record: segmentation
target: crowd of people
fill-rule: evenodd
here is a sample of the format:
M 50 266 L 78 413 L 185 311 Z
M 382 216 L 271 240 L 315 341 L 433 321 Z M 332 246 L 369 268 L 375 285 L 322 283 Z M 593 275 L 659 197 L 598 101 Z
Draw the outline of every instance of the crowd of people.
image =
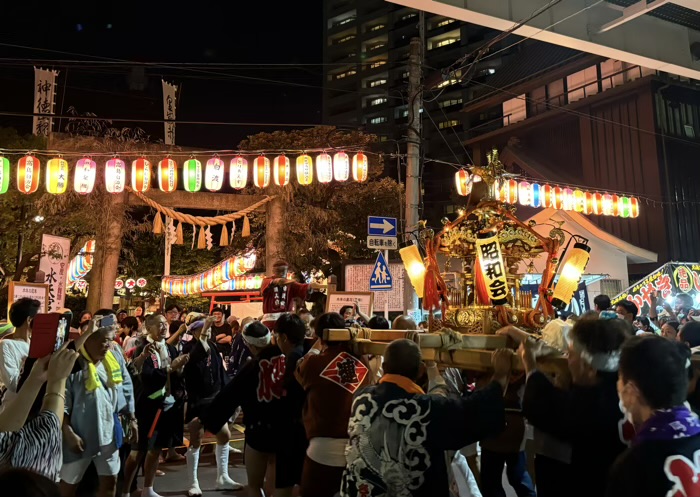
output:
M 15 331 L 0 340 L 0 378 L 4 391 L 0 408 L 0 484 L 14 495 L 84 495 L 157 497 L 156 480 L 160 459 L 178 457 L 186 434 L 186 495 L 202 495 L 198 468 L 205 433 L 213 434 L 217 475 L 207 486 L 227 491 L 244 488 L 229 475 L 230 424 L 243 412 L 247 495 L 280 497 L 505 496 L 502 472 L 518 496 L 700 496 L 700 431 L 697 377 L 689 358 L 700 346 L 700 325 L 681 308 L 650 315 L 648 331 L 627 300 L 612 309 L 608 297 L 596 297 L 597 310 L 571 320 L 556 319 L 540 337 L 508 325 L 498 331 L 512 346 L 492 352 L 490 373 L 459 370 L 424 361 L 416 341 L 404 338 L 390 342 L 381 358 L 362 355 L 352 330 L 362 326 L 374 329 L 418 330 L 422 328 L 405 315 L 390 323 L 381 316 L 367 316 L 355 305 L 313 317 L 303 305 L 290 303 L 311 288 L 288 280 L 280 267 L 265 287 L 277 307 L 258 318 L 238 319 L 215 307 L 210 314 L 186 313 L 173 304 L 160 312 L 134 315 L 109 309 L 78 315 L 71 341 L 48 357 L 29 358 L 32 324 L 40 302 L 24 298 L 12 303 L 9 315 Z M 539 356 L 563 352 L 569 361 L 567 370 L 540 367 Z M 349 329 L 347 340 L 334 341 L 323 330 Z M 140 468 L 144 471 L 140 489 L 137 481 Z M 534 454 L 534 465 L 528 464 L 528 454 Z

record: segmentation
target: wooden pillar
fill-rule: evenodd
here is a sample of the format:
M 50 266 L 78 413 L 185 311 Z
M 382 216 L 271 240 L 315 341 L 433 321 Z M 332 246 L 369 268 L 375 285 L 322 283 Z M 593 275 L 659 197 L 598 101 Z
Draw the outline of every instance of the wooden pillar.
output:
M 112 308 L 114 292 L 114 286 L 118 273 L 119 258 L 122 244 L 122 236 L 125 208 L 126 193 L 116 195 L 105 195 L 105 214 L 103 222 L 103 228 L 96 235 L 96 242 L 94 262 L 90 275 L 90 286 L 87 301 L 87 310 L 94 312 L 101 308 Z
M 285 259 L 284 240 L 283 241 L 284 225 L 285 199 L 284 193 L 281 188 L 276 188 L 274 192 L 269 192 L 270 195 L 277 195 L 277 197 L 266 204 L 266 221 L 265 225 L 266 233 L 265 241 L 266 249 L 265 253 L 266 255 L 265 261 L 266 265 L 265 272 L 269 274 L 275 261 L 279 259 Z

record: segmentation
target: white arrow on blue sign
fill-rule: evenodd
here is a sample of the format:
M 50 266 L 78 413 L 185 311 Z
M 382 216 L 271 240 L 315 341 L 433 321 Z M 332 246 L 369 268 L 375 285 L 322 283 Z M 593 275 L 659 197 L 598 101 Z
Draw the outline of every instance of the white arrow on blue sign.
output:
M 393 285 L 393 278 L 390 272 L 388 264 L 382 252 L 379 253 L 370 277 L 370 283 L 369 287 L 370 291 L 388 291 L 392 289 Z
M 368 216 L 368 235 L 373 236 L 382 236 L 397 237 L 397 222 L 396 218 L 373 216 Z

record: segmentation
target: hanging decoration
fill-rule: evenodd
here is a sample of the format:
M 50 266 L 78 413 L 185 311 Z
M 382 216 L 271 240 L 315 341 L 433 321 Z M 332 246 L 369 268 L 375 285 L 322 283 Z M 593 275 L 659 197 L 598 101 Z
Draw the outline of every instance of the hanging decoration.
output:
M 94 188 L 96 177 L 96 162 L 89 158 L 84 158 L 77 161 L 74 173 L 74 190 L 81 195 L 86 195 L 92 192 Z
M 476 276 L 483 278 L 488 294 L 490 300 L 492 305 L 504 305 L 508 303 L 507 298 L 509 294 L 506 277 L 506 273 L 504 265 L 497 232 L 488 231 L 478 233 L 476 239 L 476 246 L 477 256 L 479 260 L 481 274 Z
M 212 192 L 220 191 L 223 185 L 225 173 L 224 166 L 224 162 L 217 155 L 207 161 L 205 171 L 205 188 Z
M 319 183 L 331 183 L 333 176 L 332 159 L 330 155 L 324 152 L 318 155 L 316 159 L 316 164 L 317 176 Z
M 248 161 L 240 155 L 231 159 L 230 163 L 229 178 L 231 187 L 237 190 L 245 188 L 247 184 L 248 174 Z
M 141 193 L 146 192 L 150 189 L 151 173 L 151 162 L 144 158 L 140 158 L 133 161 L 131 167 L 131 186 L 133 190 Z
M 201 161 L 191 158 L 183 163 L 183 175 L 184 187 L 187 192 L 192 192 L 192 193 L 200 191 L 202 182 L 202 170 Z
M 362 183 L 368 180 L 368 161 L 367 157 L 364 153 L 360 152 L 353 156 L 352 170 L 353 178 L 356 182 Z
M 96 244 L 95 240 L 90 240 L 85 243 L 76 256 L 70 261 L 67 276 L 67 285 L 72 285 L 79 280 L 82 280 L 89 272 L 92 268 L 94 259 L 94 255 Z
M 273 165 L 273 178 L 275 185 L 282 187 L 286 186 L 289 182 L 290 178 L 290 163 L 289 159 L 283 154 L 274 158 Z
M 223 283 L 214 289 L 217 291 L 255 291 L 260 289 L 264 278 L 264 274 L 248 274 L 250 275 L 235 277 L 228 281 Z
M 348 154 L 342 151 L 335 154 L 333 158 L 333 172 L 335 180 L 341 182 L 347 181 L 349 179 L 350 169 L 350 160 Z
M 303 154 L 298 156 L 296 160 L 296 169 L 297 181 L 299 185 L 306 186 L 310 185 L 313 180 L 313 160 L 308 154 Z
M 584 273 L 590 258 L 590 249 L 586 240 L 576 242 L 560 273 L 559 279 L 554 289 L 551 302 L 553 307 L 560 309 L 564 308 L 570 303 L 573 296 L 578 287 L 581 278 Z
M 455 181 L 456 185 L 457 193 L 462 196 L 466 196 L 470 194 L 472 189 L 472 182 L 471 175 L 469 171 L 465 169 L 461 169 L 455 173 Z
M 204 232 L 205 227 L 219 225 L 224 225 L 224 230 L 227 223 L 243 218 L 243 228 L 242 237 L 250 236 L 250 224 L 248 219 L 248 215 L 275 198 L 275 196 L 267 196 L 244 209 L 237 212 L 213 217 L 195 216 L 178 212 L 170 208 L 161 205 L 147 196 L 128 187 L 128 191 L 132 193 L 147 205 L 156 210 L 158 214 L 154 221 L 154 233 L 157 227 L 161 233 L 163 229 L 163 225 L 162 220 L 158 222 L 160 215 L 166 216 L 180 223 L 177 229 L 177 239 L 181 240 L 182 229 L 181 224 L 185 223 L 195 227 L 193 235 L 193 247 L 196 240 L 198 248 L 206 248 L 206 236 Z M 197 227 L 200 228 L 199 240 L 197 237 Z
M 215 290 L 219 286 L 237 277 L 241 276 L 254 268 L 257 259 L 255 251 L 252 251 L 242 256 L 237 256 L 229 258 L 221 262 L 209 269 L 199 274 L 187 276 L 167 276 L 162 278 L 161 285 L 161 289 L 164 293 L 175 296 L 184 296 L 201 294 L 203 292 Z
M 177 163 L 169 157 L 162 160 L 158 163 L 158 175 L 159 189 L 166 193 L 174 192 L 177 188 Z
M 106 190 L 110 193 L 116 194 L 120 193 L 124 190 L 126 178 L 126 169 L 125 162 L 118 158 L 114 158 L 107 161 L 105 168 L 105 180 Z
M 0 194 L 4 194 L 8 191 L 9 187 L 10 171 L 10 162 L 6 157 L 0 156 Z
M 270 162 L 268 158 L 260 154 L 254 161 L 253 170 L 254 185 L 258 188 L 266 188 L 269 186 L 270 178 Z
M 19 159 L 17 167 L 17 189 L 22 193 L 27 194 L 31 194 L 37 191 L 40 178 L 40 161 L 35 157 L 28 155 Z
M 66 160 L 60 157 L 51 159 L 46 163 L 46 189 L 49 194 L 62 194 L 66 191 L 68 183 L 68 164 Z

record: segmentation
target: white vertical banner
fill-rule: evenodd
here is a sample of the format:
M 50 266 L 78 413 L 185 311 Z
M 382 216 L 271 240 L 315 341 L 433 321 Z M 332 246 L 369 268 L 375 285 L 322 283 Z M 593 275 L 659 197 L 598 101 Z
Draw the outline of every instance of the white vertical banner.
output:
M 174 121 L 176 118 L 176 95 L 178 87 L 175 85 L 162 80 L 163 100 L 164 118 L 166 122 L 164 124 L 164 143 L 167 145 L 175 145 L 175 123 L 170 121 Z
M 56 77 L 59 73 L 58 71 L 38 68 L 35 67 L 34 100 L 34 104 L 33 113 L 34 113 L 32 133 L 37 136 L 48 136 L 52 130 L 52 118 L 44 116 L 38 116 L 35 114 L 55 114 Z
M 39 266 L 39 270 L 44 273 L 44 281 L 48 286 L 48 308 L 45 312 L 54 312 L 63 307 L 65 302 L 65 288 L 69 265 L 70 247 L 70 239 L 44 234 L 42 237 L 42 243 L 41 256 Z

